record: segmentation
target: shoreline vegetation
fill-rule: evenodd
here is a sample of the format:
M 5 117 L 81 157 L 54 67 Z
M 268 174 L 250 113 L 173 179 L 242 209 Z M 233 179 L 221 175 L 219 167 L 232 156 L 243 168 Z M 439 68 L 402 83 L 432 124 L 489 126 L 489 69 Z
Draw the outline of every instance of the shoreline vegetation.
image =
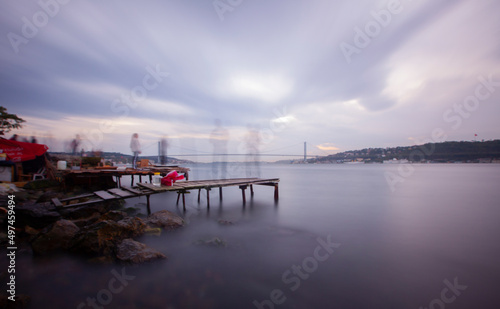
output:
M 367 148 L 359 150 L 349 151 L 326 156 L 307 159 L 306 163 L 316 163 L 320 164 L 337 163 L 399 163 L 397 162 L 405 163 L 409 162 L 414 163 L 500 163 L 500 140 L 493 140 L 491 141 L 469 141 L 433 143 L 428 143 L 415 146 L 411 146 L 379 148 Z

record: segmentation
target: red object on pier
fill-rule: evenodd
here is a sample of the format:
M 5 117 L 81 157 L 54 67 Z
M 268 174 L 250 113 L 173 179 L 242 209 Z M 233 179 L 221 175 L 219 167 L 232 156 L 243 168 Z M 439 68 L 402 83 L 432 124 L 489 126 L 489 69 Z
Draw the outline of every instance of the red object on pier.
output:
M 0 138 L 0 153 L 6 153 L 6 160 L 16 163 L 35 159 L 37 156 L 41 156 L 47 152 L 48 146 L 41 144 L 29 143 L 10 140 Z
M 175 181 L 184 179 L 184 175 L 182 175 L 178 174 L 178 172 L 174 170 L 174 171 L 169 172 L 166 176 L 161 179 L 161 184 L 167 186 L 172 186 L 175 182 Z

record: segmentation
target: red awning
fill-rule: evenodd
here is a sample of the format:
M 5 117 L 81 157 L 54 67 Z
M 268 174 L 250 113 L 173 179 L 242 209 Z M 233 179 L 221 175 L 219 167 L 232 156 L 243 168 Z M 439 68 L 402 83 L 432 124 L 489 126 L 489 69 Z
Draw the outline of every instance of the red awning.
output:
M 0 153 L 5 153 L 8 157 L 6 159 L 12 162 L 21 162 L 35 159 L 36 157 L 44 154 L 48 149 L 47 145 L 41 144 L 30 143 L 8 140 L 4 139 L 0 139 Z

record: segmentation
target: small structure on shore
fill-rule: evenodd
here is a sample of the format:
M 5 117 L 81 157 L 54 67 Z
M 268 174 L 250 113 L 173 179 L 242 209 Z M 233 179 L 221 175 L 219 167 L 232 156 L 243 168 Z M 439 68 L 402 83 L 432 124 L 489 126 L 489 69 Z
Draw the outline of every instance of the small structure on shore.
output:
M 47 157 L 47 153 L 48 147 L 43 144 L 28 143 L 0 138 L 0 181 L 13 182 L 24 182 L 48 177 L 50 173 L 48 166 L 50 163 Z

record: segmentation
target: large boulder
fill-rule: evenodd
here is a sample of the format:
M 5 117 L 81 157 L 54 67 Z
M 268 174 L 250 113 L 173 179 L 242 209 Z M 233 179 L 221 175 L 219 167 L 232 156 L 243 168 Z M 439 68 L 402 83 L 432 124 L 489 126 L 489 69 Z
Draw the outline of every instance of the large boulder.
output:
M 150 225 L 167 229 L 173 229 L 181 227 L 184 225 L 184 220 L 179 216 L 169 211 L 165 210 L 161 210 L 150 215 L 145 219 L 145 222 Z
M 93 204 L 86 205 L 73 207 L 74 206 L 69 205 L 65 207 L 64 206 L 58 209 L 62 216 L 66 218 L 76 220 L 76 219 L 85 218 L 92 216 L 96 212 L 103 214 L 108 211 L 109 207 L 106 203 L 97 203 Z
M 47 254 L 56 251 L 64 249 L 68 249 L 70 242 L 80 229 L 72 222 L 67 220 L 61 219 L 53 224 L 52 226 L 39 233 L 39 234 L 33 241 L 31 245 L 33 250 L 34 254 L 41 255 Z
M 111 210 L 104 214 L 100 217 L 100 220 L 108 220 L 119 221 L 129 216 L 128 215 L 126 212 L 124 212 L 116 210 Z
M 99 220 L 102 216 L 99 212 L 96 212 L 91 215 L 92 216 L 77 219 L 71 220 L 74 224 L 75 223 L 78 227 L 83 228 L 92 224 L 93 224 Z
M 124 239 L 117 247 L 116 252 L 116 256 L 119 261 L 127 263 L 142 263 L 151 261 L 157 259 L 163 259 L 167 257 L 160 252 L 156 250 L 151 248 L 144 244 L 133 240 L 134 239 Z
M 57 211 L 54 205 L 50 203 L 33 203 L 29 202 L 24 204 L 16 205 L 16 225 L 19 227 L 23 227 L 27 225 L 38 229 L 43 228 L 61 219 L 61 215 Z
M 136 237 L 142 235 L 148 227 L 144 221 L 136 217 L 128 217 L 117 222 L 110 220 L 102 220 L 84 228 L 75 236 L 71 244 L 71 251 L 77 253 L 92 256 L 112 255 L 118 243 L 120 243 L 123 239 Z

